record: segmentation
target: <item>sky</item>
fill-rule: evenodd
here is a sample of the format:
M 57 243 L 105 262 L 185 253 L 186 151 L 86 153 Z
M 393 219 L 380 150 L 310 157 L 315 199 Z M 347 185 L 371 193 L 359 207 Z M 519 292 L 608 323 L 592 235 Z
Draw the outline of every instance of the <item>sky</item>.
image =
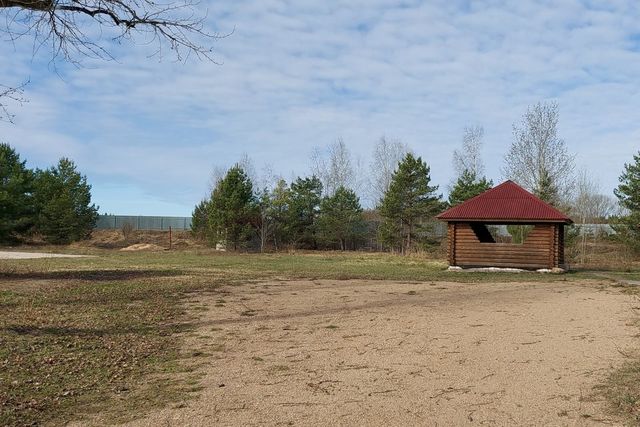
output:
M 431 179 L 445 195 L 453 177 L 452 152 L 460 147 L 465 126 L 482 125 L 485 131 L 483 153 L 487 177 L 501 183 L 503 158 L 513 140 L 512 125 L 519 122 L 528 106 L 541 101 L 556 101 L 560 109 L 559 134 L 575 157 L 578 168 L 585 169 L 605 194 L 612 194 L 624 166 L 640 148 L 640 1 L 471 1 L 353 0 L 346 1 L 204 0 L 207 28 L 229 36 L 215 41 L 213 57 L 217 63 L 152 56 L 153 46 L 123 42 L 109 45 L 114 61 L 85 59 L 80 67 L 53 60 L 47 48 L 35 50 L 28 34 L 14 42 L 0 41 L 0 84 L 16 85 L 27 80 L 24 105 L 9 105 L 15 116 L 14 124 L 0 122 L 0 141 L 13 145 L 31 167 L 47 168 L 63 156 L 73 159 L 92 186 L 93 199 L 102 213 L 188 216 L 208 191 L 210 174 L 215 167 L 228 167 L 248 154 L 258 171 L 266 165 L 286 179 L 309 174 L 311 151 L 342 138 L 362 166 L 369 164 L 374 144 L 383 136 L 404 142 L 431 167 Z

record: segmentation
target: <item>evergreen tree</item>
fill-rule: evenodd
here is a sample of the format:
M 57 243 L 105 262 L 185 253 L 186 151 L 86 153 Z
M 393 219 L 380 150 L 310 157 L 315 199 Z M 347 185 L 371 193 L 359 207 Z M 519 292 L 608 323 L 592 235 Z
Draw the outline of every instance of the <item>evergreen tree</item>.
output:
M 317 248 L 316 231 L 316 221 L 319 213 L 319 209 L 323 187 L 321 181 L 315 176 L 308 178 L 299 178 L 291 184 L 289 207 L 287 218 L 287 233 L 296 245 L 309 248 Z
M 91 201 L 91 187 L 87 182 L 86 177 L 79 173 L 74 162 L 66 158 L 61 158 L 56 166 L 43 171 L 39 169 L 36 173 L 34 192 L 35 206 L 37 214 L 36 223 L 36 229 L 47 242 L 59 244 L 63 244 L 86 238 L 91 234 L 98 217 L 98 209 Z
M 10 243 L 16 241 L 20 235 L 29 230 L 33 224 L 34 215 L 32 195 L 33 185 L 33 173 L 25 167 L 26 161 L 20 161 L 20 156 L 10 145 L 2 143 L 0 147 L 0 243 Z
M 452 188 L 448 201 L 451 206 L 457 205 L 490 189 L 493 185 L 493 181 L 489 181 L 484 177 L 478 179 L 475 174 L 467 169 L 465 169 Z
M 195 206 L 192 216 L 191 231 L 194 236 L 200 239 L 204 239 L 208 237 L 209 231 L 209 208 L 210 200 L 202 200 L 199 204 Z
M 320 207 L 320 214 L 318 220 L 318 232 L 320 239 L 328 243 L 339 243 L 341 251 L 347 249 L 347 244 L 351 241 L 354 245 L 357 240 L 362 238 L 365 232 L 366 227 L 363 216 L 363 211 L 356 193 L 340 185 L 332 196 L 323 198 Z
M 290 240 L 287 223 L 289 218 L 290 190 L 287 184 L 284 180 L 279 180 L 275 187 L 272 191 L 270 197 L 270 217 L 273 223 L 273 226 L 271 235 L 273 240 L 274 247 L 277 251 L 280 248 Z
M 417 232 L 424 230 L 423 223 L 434 216 L 442 208 L 442 202 L 436 192 L 439 186 L 430 186 L 430 169 L 420 157 L 416 158 L 409 152 L 399 164 L 397 169 L 394 173 L 390 186 L 384 196 L 380 206 L 380 213 L 383 218 L 380 235 L 381 240 L 392 247 L 400 246 L 401 251 L 405 253 L 411 249 L 416 240 Z
M 548 171 L 544 170 L 540 173 L 540 178 L 536 185 L 533 192 L 537 197 L 546 202 L 554 206 L 558 206 L 560 202 L 559 192 L 557 187 Z
M 615 227 L 617 236 L 635 251 L 640 252 L 640 151 L 634 158 L 634 163 L 624 164 L 624 171 L 619 178 L 620 184 L 614 192 L 621 205 L 629 211 L 629 214 L 619 219 L 619 224 Z
M 255 219 L 256 213 L 256 206 L 252 183 L 242 168 L 237 165 L 228 171 L 225 177 L 218 182 L 213 192 L 209 207 L 209 221 L 212 243 L 223 243 L 230 249 L 236 250 L 245 245 L 251 237 L 252 231 L 252 223 Z

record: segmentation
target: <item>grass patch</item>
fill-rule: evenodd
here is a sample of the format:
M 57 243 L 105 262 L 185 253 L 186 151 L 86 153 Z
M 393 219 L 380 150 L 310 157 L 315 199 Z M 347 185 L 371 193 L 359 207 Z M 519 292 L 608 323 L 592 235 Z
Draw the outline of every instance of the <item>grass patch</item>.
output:
M 49 421 L 61 423 L 76 417 L 78 407 L 89 408 L 89 412 L 102 410 L 99 401 L 124 394 L 137 397 L 133 400 L 142 407 L 160 405 L 166 398 L 174 398 L 174 392 L 163 383 L 158 388 L 164 392 L 159 394 L 151 384 L 146 391 L 135 384 L 141 376 L 159 374 L 161 364 L 177 358 L 179 348 L 173 336 L 183 331 L 183 325 L 173 322 L 184 314 L 177 302 L 180 289 L 174 285 L 164 286 L 160 283 L 144 281 L 64 284 L 52 289 L 38 288 L 25 292 L 4 292 L 0 299 L 3 306 L 9 300 L 13 308 L 0 310 L 0 405 L 3 409 L 0 415 L 0 425 L 36 424 Z M 136 387 L 136 394 L 129 392 Z
M 610 407 L 614 413 L 621 416 L 632 425 L 640 425 L 640 349 L 636 349 L 633 353 L 624 355 L 628 358 L 621 366 L 610 374 L 604 384 L 598 387 L 601 392 L 608 401 Z M 637 296 L 637 301 L 640 305 L 640 287 L 636 286 L 632 286 L 623 288 L 626 292 Z M 635 320 L 636 325 L 640 328 L 640 315 Z

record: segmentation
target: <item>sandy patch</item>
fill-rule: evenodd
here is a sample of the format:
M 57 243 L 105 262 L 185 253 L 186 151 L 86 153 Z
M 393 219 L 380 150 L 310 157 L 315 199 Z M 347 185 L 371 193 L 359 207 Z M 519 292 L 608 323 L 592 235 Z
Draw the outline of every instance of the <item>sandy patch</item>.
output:
M 500 284 L 405 283 L 353 281 L 297 281 L 228 287 L 212 297 L 202 297 L 193 303 L 205 307 L 197 332 L 188 342 L 188 351 L 198 350 L 207 353 L 202 395 L 180 408 L 167 408 L 129 425 L 139 426 L 268 425 L 580 425 L 596 423 L 618 423 L 606 414 L 604 402 L 594 396 L 593 389 L 623 358 L 620 351 L 634 344 L 635 327 L 631 326 L 632 306 L 638 302 L 614 289 L 592 283 L 522 283 Z
M 46 253 L 30 252 L 4 251 L 0 251 L 0 259 L 26 259 L 49 258 L 78 258 L 89 257 L 91 256 L 83 255 L 62 254 Z
M 121 249 L 119 250 L 124 251 L 163 251 L 166 249 L 162 247 L 154 244 L 142 243 L 138 243 L 140 244 L 134 244 Z

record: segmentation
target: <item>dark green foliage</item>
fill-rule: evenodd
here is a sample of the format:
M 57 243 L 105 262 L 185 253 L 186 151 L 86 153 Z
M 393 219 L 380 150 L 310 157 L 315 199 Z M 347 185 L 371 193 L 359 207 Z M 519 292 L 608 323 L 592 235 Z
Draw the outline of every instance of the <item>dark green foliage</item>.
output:
M 242 168 L 237 165 L 228 171 L 225 177 L 219 182 L 213 192 L 209 207 L 209 225 L 211 233 L 212 243 L 224 243 L 228 249 L 236 250 L 246 245 L 252 234 L 252 225 L 256 218 L 256 205 L 251 181 Z
M 36 219 L 36 230 L 48 243 L 64 244 L 89 237 L 98 218 L 97 207 L 91 203 L 91 186 L 87 184 L 86 177 L 80 174 L 77 170 L 74 162 L 66 158 L 61 158 L 56 167 L 52 167 L 46 170 L 37 170 L 36 175 L 34 193 L 35 206 L 37 214 Z
M 309 178 L 299 178 L 291 184 L 289 203 L 289 208 L 287 218 L 287 233 L 292 242 L 298 246 L 308 248 L 317 248 L 316 225 L 316 221 L 319 213 L 322 191 L 322 183 L 317 177 L 313 176 Z
M 493 181 L 487 181 L 486 177 L 479 178 L 472 172 L 465 169 L 462 174 L 457 180 L 453 187 L 448 199 L 450 206 L 455 206 L 490 189 L 493 185 Z
M 366 226 L 363 216 L 363 211 L 358 198 L 354 192 L 341 185 L 335 192 L 333 196 L 325 197 L 321 202 L 317 228 L 320 240 L 330 244 L 338 243 L 341 250 L 346 250 L 350 242 L 353 249 L 357 241 L 362 239 L 366 230 Z
M 626 164 L 624 166 L 624 171 L 619 178 L 620 184 L 614 191 L 614 193 L 619 200 L 622 206 L 632 212 L 640 212 L 640 152 L 636 155 L 634 155 L 634 163 Z
M 20 235 L 28 231 L 33 224 L 34 210 L 32 197 L 33 185 L 33 173 L 25 167 L 25 161 L 21 161 L 18 153 L 7 144 L 0 144 L 0 243 L 11 243 L 16 241 Z
M 397 169 L 394 173 L 390 186 L 384 196 L 380 206 L 380 213 L 383 218 L 383 222 L 380 227 L 380 238 L 384 243 L 393 248 L 398 248 L 404 253 L 410 250 L 422 236 L 418 233 L 425 230 L 425 223 L 433 217 L 442 207 L 441 196 L 435 194 L 439 186 L 430 186 L 430 169 L 420 157 L 415 158 L 410 152 L 399 164 Z
M 209 229 L 209 205 L 210 201 L 206 200 L 202 200 L 194 209 L 192 214 L 192 218 L 191 231 L 193 235 L 200 239 L 204 239 L 207 237 Z
M 543 201 L 557 207 L 560 201 L 559 192 L 557 186 L 546 169 L 540 173 L 540 178 L 535 187 L 533 191 L 534 194 Z
M 634 163 L 625 164 L 623 174 L 619 177 L 620 185 L 613 191 L 622 206 L 629 211 L 628 215 L 617 219 L 614 227 L 616 231 L 616 235 L 632 249 L 637 252 L 640 252 L 640 151 L 634 158 Z

